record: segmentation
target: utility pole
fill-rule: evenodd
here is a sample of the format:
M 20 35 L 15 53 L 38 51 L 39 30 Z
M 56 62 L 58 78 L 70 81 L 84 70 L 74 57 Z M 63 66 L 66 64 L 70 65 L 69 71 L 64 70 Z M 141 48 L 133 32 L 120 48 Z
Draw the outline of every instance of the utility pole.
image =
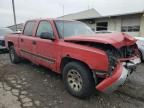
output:
M 62 7 L 63 9 L 63 37 L 64 35 L 64 3 Z
M 14 0 L 12 0 L 13 13 L 14 21 L 15 29 L 17 30 L 16 17 L 15 9 L 15 5 Z
M 88 0 L 88 11 L 90 8 L 90 0 Z

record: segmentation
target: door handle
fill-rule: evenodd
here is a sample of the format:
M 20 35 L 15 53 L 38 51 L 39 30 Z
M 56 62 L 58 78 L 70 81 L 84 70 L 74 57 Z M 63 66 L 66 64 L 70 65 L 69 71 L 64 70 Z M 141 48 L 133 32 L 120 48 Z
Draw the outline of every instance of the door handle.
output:
M 21 43 L 22 42 L 25 40 L 21 39 Z
M 36 45 L 36 41 L 33 40 L 32 43 L 34 45 Z

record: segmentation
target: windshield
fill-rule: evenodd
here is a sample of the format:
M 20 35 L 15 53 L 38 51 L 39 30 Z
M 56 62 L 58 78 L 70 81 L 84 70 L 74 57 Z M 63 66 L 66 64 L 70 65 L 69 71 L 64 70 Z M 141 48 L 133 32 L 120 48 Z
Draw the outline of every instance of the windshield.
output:
M 63 38 L 74 36 L 83 35 L 94 35 L 95 33 L 89 28 L 91 27 L 89 27 L 85 24 L 78 21 L 67 21 L 57 20 L 55 21 L 56 25 L 56 26 L 60 36 Z
M 13 33 L 13 31 L 7 28 L 1 28 L 0 31 L 0 36 L 5 36 L 6 34 Z

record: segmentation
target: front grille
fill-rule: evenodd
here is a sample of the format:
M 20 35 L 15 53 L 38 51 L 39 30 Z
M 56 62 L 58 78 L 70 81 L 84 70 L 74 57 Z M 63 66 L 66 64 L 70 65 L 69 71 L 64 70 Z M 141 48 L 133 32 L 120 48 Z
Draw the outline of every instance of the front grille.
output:
M 130 57 L 136 54 L 136 50 L 135 52 L 137 46 L 135 45 L 131 45 L 133 46 L 125 46 L 121 48 L 120 48 L 119 52 L 120 50 L 120 57 L 125 58 Z
M 5 46 L 5 41 L 4 40 L 0 40 L 0 44 L 1 46 Z

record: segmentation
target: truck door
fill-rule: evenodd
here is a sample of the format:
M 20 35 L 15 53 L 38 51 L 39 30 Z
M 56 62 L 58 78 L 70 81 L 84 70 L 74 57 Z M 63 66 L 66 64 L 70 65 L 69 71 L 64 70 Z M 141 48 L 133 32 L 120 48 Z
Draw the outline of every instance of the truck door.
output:
M 57 50 L 56 50 L 57 48 L 56 41 L 50 39 L 46 36 L 50 36 L 50 34 L 53 38 L 54 37 L 54 33 L 50 22 L 46 20 L 42 20 L 41 22 L 40 20 L 35 36 L 36 34 L 35 39 L 35 44 L 34 46 L 36 47 L 32 47 L 35 49 L 33 49 L 34 53 L 36 56 L 35 61 L 36 59 L 36 62 L 49 68 L 53 70 L 54 72 L 56 68 L 56 60 Z M 46 35 L 42 38 L 41 39 L 41 35 Z
M 33 41 L 32 41 L 34 37 L 33 38 L 33 33 L 36 22 L 34 21 L 28 21 L 25 25 L 25 27 L 22 34 L 19 38 L 20 49 L 20 53 L 22 56 L 23 57 L 32 61 L 33 61 L 32 51 L 32 47 Z

